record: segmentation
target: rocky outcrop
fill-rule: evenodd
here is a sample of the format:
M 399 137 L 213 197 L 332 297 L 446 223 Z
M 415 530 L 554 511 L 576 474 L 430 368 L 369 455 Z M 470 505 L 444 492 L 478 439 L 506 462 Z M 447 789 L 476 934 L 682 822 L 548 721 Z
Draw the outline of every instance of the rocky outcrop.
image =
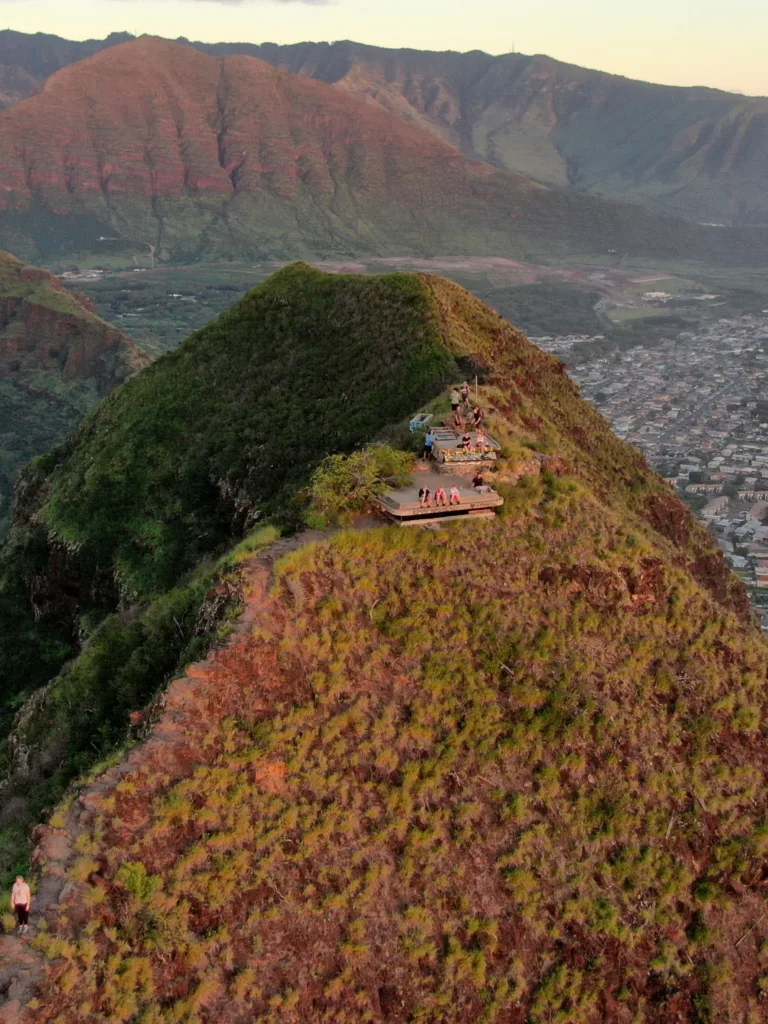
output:
M 106 395 L 133 373 L 149 364 L 150 360 L 120 331 L 96 317 L 62 312 L 28 298 L 0 297 L 0 377 L 10 377 L 23 371 L 36 370 L 56 373 L 65 381 L 93 379 L 96 383 L 100 397 Z
M 24 265 L 7 253 L 0 253 L 0 379 L 37 371 L 52 373 L 65 381 L 92 380 L 97 384 L 99 396 L 105 396 L 134 372 L 149 364 L 150 360 L 127 336 L 97 316 L 89 300 L 72 294 L 52 275 L 46 271 Z
M 134 373 L 148 365 L 151 360 L 127 336 L 97 316 L 89 301 L 68 291 L 51 273 L 26 265 L 7 253 L 0 252 L 0 384 L 0 440 L 6 456 L 0 475 L 0 541 L 5 533 L 14 479 L 19 469 L 30 459 L 58 445 L 92 407 Z

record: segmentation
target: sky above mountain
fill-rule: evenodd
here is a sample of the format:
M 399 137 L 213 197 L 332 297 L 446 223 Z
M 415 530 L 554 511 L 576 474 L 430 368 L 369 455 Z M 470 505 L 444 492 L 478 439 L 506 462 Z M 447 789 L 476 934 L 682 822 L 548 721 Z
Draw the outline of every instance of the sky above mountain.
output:
M 768 35 L 768 4 L 757 0 L 659 0 L 646 0 L 641 9 L 609 0 L 588 0 L 578 5 L 569 0 L 553 0 L 547 5 L 519 5 L 503 0 L 392 0 L 382 3 L 369 0 L 77 0 L 77 4 L 62 4 L 60 0 L 0 0 L 0 26 L 27 32 L 43 31 L 79 39 L 103 36 L 115 30 L 212 41 L 288 42 L 349 39 L 381 46 L 502 52 L 544 53 L 561 60 L 645 80 L 678 85 L 706 85 L 754 95 L 768 95 L 768 71 L 764 42 Z

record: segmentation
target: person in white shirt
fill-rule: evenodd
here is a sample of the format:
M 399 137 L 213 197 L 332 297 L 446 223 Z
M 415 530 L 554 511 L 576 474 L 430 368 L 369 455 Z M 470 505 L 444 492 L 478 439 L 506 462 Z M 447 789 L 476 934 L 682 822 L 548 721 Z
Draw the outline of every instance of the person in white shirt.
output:
M 18 928 L 19 932 L 24 933 L 28 930 L 29 912 L 31 904 L 31 892 L 29 887 L 22 876 L 17 876 L 11 895 L 11 908 L 16 913 Z

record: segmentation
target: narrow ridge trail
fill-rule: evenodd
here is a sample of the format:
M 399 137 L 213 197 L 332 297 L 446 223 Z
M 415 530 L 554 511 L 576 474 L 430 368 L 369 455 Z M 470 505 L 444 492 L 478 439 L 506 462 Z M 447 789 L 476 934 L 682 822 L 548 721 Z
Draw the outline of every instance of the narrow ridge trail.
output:
M 31 944 L 36 932 L 35 922 L 42 918 L 52 923 L 62 906 L 75 903 L 83 886 L 67 877 L 78 855 L 77 839 L 92 827 L 100 813 L 105 798 L 124 777 L 149 766 L 172 777 L 186 765 L 194 764 L 213 715 L 226 718 L 241 709 L 242 679 L 226 671 L 226 663 L 233 650 L 248 642 L 257 621 L 261 632 L 277 635 L 282 627 L 270 614 L 273 568 L 280 558 L 310 544 L 329 539 L 331 531 L 308 531 L 278 540 L 241 564 L 244 576 L 244 607 L 226 643 L 212 650 L 204 661 L 188 666 L 186 674 L 170 683 L 159 705 L 160 715 L 146 739 L 130 751 L 125 759 L 94 779 L 77 794 L 68 809 L 63 827 L 39 825 L 34 834 L 33 864 L 38 878 L 29 933 L 23 937 L 13 934 L 0 935 L 0 1024 L 19 1024 L 35 1020 L 31 1013 L 25 1011 L 46 971 L 46 958 Z M 363 519 L 358 525 L 362 529 L 375 524 Z M 215 690 L 210 683 L 215 675 Z

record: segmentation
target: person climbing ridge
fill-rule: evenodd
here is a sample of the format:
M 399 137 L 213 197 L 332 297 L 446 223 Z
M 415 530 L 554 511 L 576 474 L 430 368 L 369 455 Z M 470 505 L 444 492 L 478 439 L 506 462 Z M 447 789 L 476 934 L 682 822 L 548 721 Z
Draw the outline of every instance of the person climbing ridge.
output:
M 11 908 L 16 915 L 18 931 L 23 934 L 28 931 L 29 914 L 31 903 L 31 892 L 29 887 L 22 876 L 18 875 L 13 887 L 10 900 Z
M 469 408 L 470 388 L 466 380 L 462 385 L 460 390 L 461 400 L 465 407 Z
M 452 411 L 455 415 L 459 407 L 461 398 L 461 397 L 457 389 L 454 387 L 450 393 L 450 400 Z

